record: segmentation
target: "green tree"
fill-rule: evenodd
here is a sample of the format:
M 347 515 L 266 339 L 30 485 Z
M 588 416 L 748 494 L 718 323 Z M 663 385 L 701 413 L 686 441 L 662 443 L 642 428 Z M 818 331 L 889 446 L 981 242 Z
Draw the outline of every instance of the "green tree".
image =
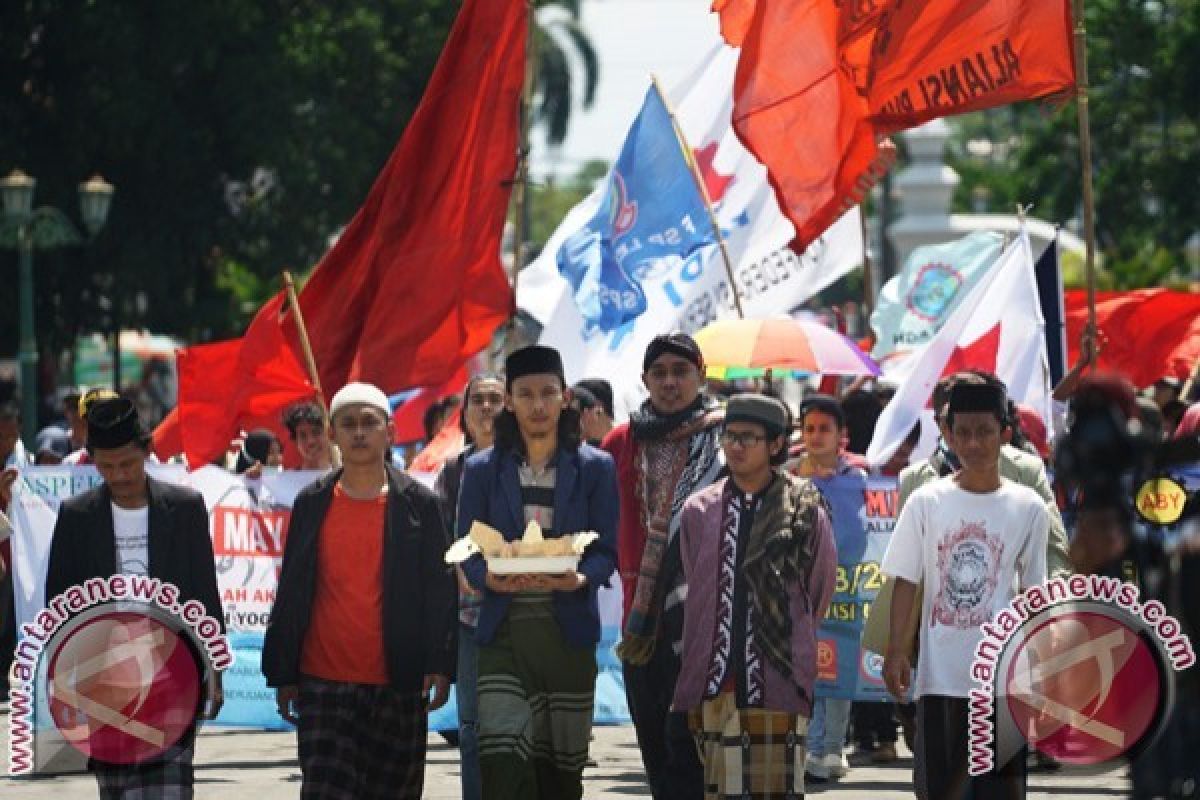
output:
M 573 54 L 582 67 L 583 94 L 581 100 L 582 107 L 591 107 L 599 78 L 598 58 L 590 39 L 580 24 L 581 0 L 538 0 L 537 26 L 534 31 L 536 55 L 536 102 L 534 120 L 546 128 L 547 141 L 552 145 L 562 144 L 566 137 L 574 98 L 573 82 L 575 75 L 571 60 Z
M 1114 285 L 1121 288 L 1156 285 L 1185 268 L 1184 242 L 1200 228 L 1200 193 L 1196 191 L 1200 172 L 1200 95 L 1194 88 L 1195 75 L 1200 74 L 1200 3 L 1195 0 L 1088 0 L 1087 11 L 1091 122 L 1098 250 Z M 956 201 L 960 209 L 970 208 L 976 188 L 987 189 L 991 208 L 1008 210 L 1017 202 L 1034 204 L 1034 214 L 1055 221 L 1082 220 L 1081 166 L 1076 111 L 1073 103 L 1053 114 L 1030 103 L 959 118 L 956 149 L 949 161 L 964 177 Z
M 96 171 L 117 187 L 108 224 L 90 247 L 36 255 L 37 334 L 45 356 L 62 351 L 83 331 L 108 329 L 115 309 L 121 322 L 198 341 L 239 334 L 255 307 L 277 288 L 280 269 L 308 270 L 322 256 L 330 236 L 355 213 L 416 108 L 462 0 L 382 0 L 372 3 L 330 4 L 313 0 L 227 0 L 103 3 L 96 0 L 34 0 L 0 6 L 0 175 L 17 166 L 39 179 L 37 200 L 76 215 L 75 186 Z M 571 104 L 569 47 L 574 47 L 584 67 L 584 101 L 590 101 L 596 82 L 595 55 L 578 25 L 578 2 L 538 3 L 563 7 L 543 23 L 538 70 L 543 82 L 538 108 L 552 134 L 563 135 Z M 16 352 L 15 290 L 0 307 L 0 356 Z M 15 257 L 0 251 L 0 283 L 15 287 Z

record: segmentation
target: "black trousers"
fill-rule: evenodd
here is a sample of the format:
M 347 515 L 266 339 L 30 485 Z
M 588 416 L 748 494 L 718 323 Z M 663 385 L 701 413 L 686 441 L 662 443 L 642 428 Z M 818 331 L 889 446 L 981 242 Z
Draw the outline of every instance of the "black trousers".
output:
M 969 737 L 968 699 L 964 698 L 928 695 L 920 698 L 917 703 L 917 735 L 914 774 L 917 798 L 926 800 L 1024 800 L 1026 784 L 1026 762 L 1024 749 L 1002 768 L 984 775 L 973 777 L 968 775 Z
M 852 715 L 854 739 L 862 749 L 872 749 L 875 745 L 896 744 L 897 738 L 895 711 L 895 704 L 890 702 L 855 702 L 852 706 Z
M 670 652 L 669 645 L 660 641 L 649 663 L 643 666 L 623 665 L 625 689 L 638 744 L 652 795 L 657 800 L 700 800 L 703 796 L 703 770 L 694 739 L 688 727 L 686 713 L 672 713 L 670 707 L 678 671 L 677 661 Z

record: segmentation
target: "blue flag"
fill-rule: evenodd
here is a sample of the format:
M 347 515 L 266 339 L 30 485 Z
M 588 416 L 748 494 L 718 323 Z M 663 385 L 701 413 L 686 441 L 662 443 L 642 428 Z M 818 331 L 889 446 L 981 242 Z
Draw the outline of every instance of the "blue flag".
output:
M 608 175 L 600 208 L 587 224 L 564 241 L 556 256 L 558 270 L 571 286 L 576 303 L 589 329 L 609 332 L 621 327 L 646 312 L 647 302 L 641 280 L 653 271 L 686 259 L 695 250 L 714 242 L 703 199 L 687 164 L 669 114 L 658 92 L 650 87 L 641 111 L 632 126 L 616 163 Z

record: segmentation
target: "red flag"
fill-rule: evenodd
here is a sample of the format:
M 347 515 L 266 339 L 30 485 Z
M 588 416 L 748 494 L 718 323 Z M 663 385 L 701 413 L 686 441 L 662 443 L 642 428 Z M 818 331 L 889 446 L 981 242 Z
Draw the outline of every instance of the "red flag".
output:
M 280 310 L 285 296 L 281 292 L 261 309 L 252 324 L 259 336 L 192 346 L 179 351 L 177 357 L 179 388 L 178 416 L 183 449 L 191 468 L 198 468 L 220 457 L 239 430 L 266 427 L 272 429 L 285 445 L 285 463 L 290 439 L 281 421 L 281 413 L 290 403 L 313 398 L 315 391 L 293 351 L 285 342 Z
M 1066 0 L 894 0 L 876 30 L 870 61 L 867 96 L 871 120 L 879 133 L 888 133 L 916 126 L 936 118 L 994 107 L 1022 100 L 1059 97 L 1075 89 L 1075 70 L 1070 3 Z
M 765 165 L 781 208 L 797 229 L 793 248 L 802 251 L 848 209 L 857 204 L 895 159 L 894 148 L 878 148 L 874 131 L 866 120 L 866 105 L 856 82 L 864 78 L 870 37 L 878 23 L 883 4 L 873 13 L 857 17 L 858 4 L 808 0 L 757 0 L 751 11 L 744 0 L 720 3 L 722 29 L 732 45 L 740 42 L 741 49 L 734 86 L 733 125 L 744 145 Z
M 410 472 L 436 475 L 447 461 L 462 451 L 465 445 L 465 436 L 460 425 L 461 408 L 456 408 L 451 416 L 446 421 L 442 428 L 420 453 L 415 457 L 409 468 Z
M 164 461 L 183 452 L 183 447 L 178 409 L 176 406 L 161 421 L 152 434 L 152 452 L 160 461 Z
M 1100 356 L 1098 370 L 1119 372 L 1139 387 L 1148 387 L 1161 377 L 1173 376 L 1185 381 L 1200 358 L 1200 295 L 1163 289 L 1145 289 L 1127 292 L 1097 292 L 1096 297 L 1097 328 L 1108 340 Z M 1078 360 L 1080 339 L 1087 322 L 1086 290 L 1071 290 L 1064 293 L 1064 301 L 1070 364 Z
M 508 317 L 514 303 L 501 258 L 501 238 L 517 162 L 519 101 L 523 82 L 528 3 L 491 0 L 465 0 L 419 106 L 364 203 L 302 290 L 300 301 L 323 387 L 331 393 L 354 379 L 373 383 L 389 393 L 415 386 L 438 385 L 450 378 L 463 362 L 488 344 L 496 327 Z M 253 326 L 246 338 L 259 335 Z
M 423 421 L 426 410 L 437 401 L 461 392 L 467 381 L 467 371 L 464 363 L 450 379 L 440 386 L 420 389 L 393 413 L 394 437 L 394 444 L 405 444 L 425 440 L 425 433 Z

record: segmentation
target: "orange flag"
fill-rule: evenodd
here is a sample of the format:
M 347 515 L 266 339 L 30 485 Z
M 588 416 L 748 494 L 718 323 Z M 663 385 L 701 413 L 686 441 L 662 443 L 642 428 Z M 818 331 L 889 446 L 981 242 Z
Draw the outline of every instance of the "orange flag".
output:
M 1052 99 L 1074 90 L 1076 77 L 1069 0 L 893 0 L 877 29 L 866 83 L 870 118 L 877 132 L 884 134 L 910 128 L 936 118 L 994 107 L 1027 99 Z
M 721 15 L 722 32 L 730 43 L 742 47 L 734 83 L 733 126 L 746 148 L 764 164 L 782 210 L 797 228 L 793 248 L 800 252 L 859 201 L 894 160 L 894 148 L 877 146 L 875 133 L 866 119 L 867 108 L 858 83 L 865 79 L 870 37 L 881 16 L 883 3 L 874 4 L 870 13 L 861 13 L 863 3 L 836 3 L 822 0 L 720 0 L 713 6 Z

